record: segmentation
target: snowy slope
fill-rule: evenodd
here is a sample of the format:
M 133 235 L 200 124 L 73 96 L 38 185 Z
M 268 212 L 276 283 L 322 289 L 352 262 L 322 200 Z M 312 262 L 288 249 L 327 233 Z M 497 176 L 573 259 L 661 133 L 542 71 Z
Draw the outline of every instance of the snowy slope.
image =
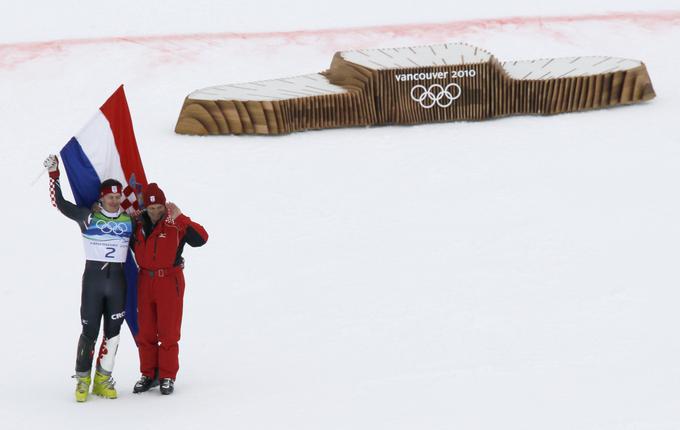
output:
M 71 38 L 202 32 L 199 13 L 173 9 L 144 25 L 145 8 L 119 34 L 114 24 L 71 30 L 86 19 L 48 6 L 31 29 L 12 23 L 0 49 L 1 145 L 0 169 L 6 202 L 2 217 L 7 245 L 1 250 L 5 279 L 0 285 L 0 368 L 0 424 L 6 429 L 97 427 L 279 429 L 677 429 L 680 425 L 680 343 L 678 339 L 680 204 L 676 197 L 680 174 L 678 55 L 680 11 L 547 20 L 524 19 L 455 24 L 456 13 L 430 15 L 399 9 L 383 17 L 375 9 L 360 17 L 344 13 L 313 14 L 260 23 L 259 31 L 436 21 L 451 24 L 318 32 L 110 39 L 15 45 L 8 42 Z M 335 50 L 440 42 L 463 41 L 486 48 L 502 60 L 555 56 L 608 55 L 640 59 L 647 64 L 658 98 L 644 105 L 549 117 L 517 117 L 481 122 L 314 131 L 279 137 L 195 137 L 174 135 L 173 127 L 185 95 L 206 86 L 316 72 L 327 67 Z M 85 123 L 119 83 L 125 83 L 147 176 L 164 186 L 167 196 L 210 231 L 211 239 L 204 249 L 187 249 L 187 288 L 177 392 L 172 396 L 130 394 L 138 374 L 136 349 L 126 328 L 115 371 L 121 398 L 74 404 L 71 375 L 80 326 L 78 313 L 83 253 L 77 227 L 50 207 L 45 176 L 35 187 L 30 186 L 46 153 L 57 151 Z M 541 12 L 555 15 L 641 9 L 634 4 L 608 1 L 590 9 L 586 1 Z M 480 6 L 466 5 L 464 19 L 496 15 Z M 521 2 L 518 14 L 497 3 L 504 15 L 531 15 L 529 2 Z M 50 22 L 64 18 L 63 33 Z M 673 2 L 659 3 L 649 7 L 670 8 Z M 230 31 L 211 24 L 205 31 Z
M 576 15 L 613 12 L 634 12 L 678 10 L 677 0 L 607 0 L 595 2 L 591 0 L 548 1 L 518 0 L 507 2 L 496 0 L 479 0 L 466 2 L 442 0 L 430 0 L 417 6 L 410 0 L 377 1 L 368 3 L 363 0 L 344 0 L 340 2 L 302 0 L 242 2 L 203 0 L 182 1 L 178 0 L 118 0 L 114 2 L 91 2 L 80 0 L 23 0 L 19 2 L 4 2 L 0 15 L 0 41 L 9 42 L 45 41 L 49 40 L 100 37 L 236 32 L 260 32 L 289 31 L 346 27 L 385 25 L 507 17 Z

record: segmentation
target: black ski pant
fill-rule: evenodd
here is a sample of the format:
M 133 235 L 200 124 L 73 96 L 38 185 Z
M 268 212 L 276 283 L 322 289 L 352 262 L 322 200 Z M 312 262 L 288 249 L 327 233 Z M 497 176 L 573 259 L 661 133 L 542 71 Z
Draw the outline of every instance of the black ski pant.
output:
M 82 279 L 81 308 L 80 309 L 82 329 L 77 349 L 76 372 L 77 376 L 85 376 L 90 374 L 94 355 L 95 344 L 100 330 L 101 319 L 104 318 L 104 337 L 98 358 L 98 370 L 110 374 L 118 345 L 119 335 L 125 315 L 126 281 L 123 263 L 109 263 L 87 260 Z M 99 365 L 106 355 L 106 365 Z

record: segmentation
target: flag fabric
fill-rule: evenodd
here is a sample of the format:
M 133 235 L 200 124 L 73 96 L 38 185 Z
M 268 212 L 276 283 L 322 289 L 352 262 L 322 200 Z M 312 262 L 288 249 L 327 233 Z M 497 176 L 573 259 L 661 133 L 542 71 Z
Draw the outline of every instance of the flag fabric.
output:
M 148 185 L 137 146 L 130 113 L 122 84 L 101 107 L 94 117 L 86 124 L 84 128 L 63 147 L 60 153 L 77 206 L 90 208 L 99 198 L 99 188 L 102 181 L 112 178 L 118 180 L 123 186 L 122 208 L 129 212 L 143 207 L 142 191 Z M 126 308 L 126 321 L 133 335 L 138 333 L 137 314 L 137 267 L 129 249 L 125 267 L 127 285 Z

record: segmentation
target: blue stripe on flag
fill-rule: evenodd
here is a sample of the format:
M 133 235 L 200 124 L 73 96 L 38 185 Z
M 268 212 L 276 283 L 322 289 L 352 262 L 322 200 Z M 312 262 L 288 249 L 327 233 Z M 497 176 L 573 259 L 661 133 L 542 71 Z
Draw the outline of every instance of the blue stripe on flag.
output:
M 100 179 L 90 161 L 83 151 L 75 136 L 61 149 L 60 153 L 77 206 L 90 208 L 98 199 L 99 195 Z
M 130 250 L 128 250 L 127 260 L 126 261 L 124 267 L 127 284 L 125 311 L 125 318 L 129 328 L 135 340 L 138 332 L 137 302 L 138 304 L 137 291 L 138 268 Z

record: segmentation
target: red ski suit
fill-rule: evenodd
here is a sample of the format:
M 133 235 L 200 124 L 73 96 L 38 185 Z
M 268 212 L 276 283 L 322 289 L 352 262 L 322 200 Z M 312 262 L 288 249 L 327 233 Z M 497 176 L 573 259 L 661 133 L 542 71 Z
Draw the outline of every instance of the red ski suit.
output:
M 181 255 L 185 244 L 195 247 L 206 243 L 208 235 L 205 229 L 182 213 L 172 222 L 165 216 L 154 225 L 147 214 L 143 214 L 136 228 L 132 245 L 139 268 L 138 295 L 138 317 L 139 331 L 136 339 L 139 352 L 141 373 L 153 379 L 158 369 L 158 377 L 175 379 L 179 366 L 178 357 L 185 283 L 183 272 L 183 259 Z

